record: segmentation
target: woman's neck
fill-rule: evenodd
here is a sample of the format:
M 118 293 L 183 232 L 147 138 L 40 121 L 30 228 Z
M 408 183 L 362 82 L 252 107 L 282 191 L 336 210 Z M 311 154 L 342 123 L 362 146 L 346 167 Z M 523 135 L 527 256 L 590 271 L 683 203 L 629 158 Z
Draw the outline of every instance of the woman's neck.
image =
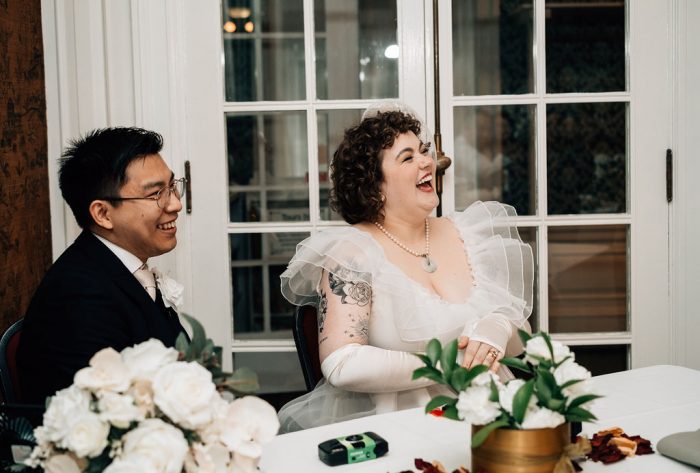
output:
M 425 217 L 411 218 L 409 219 L 392 216 L 387 215 L 381 223 L 384 228 L 395 237 L 406 244 L 419 244 L 424 243 L 426 230 L 425 223 Z

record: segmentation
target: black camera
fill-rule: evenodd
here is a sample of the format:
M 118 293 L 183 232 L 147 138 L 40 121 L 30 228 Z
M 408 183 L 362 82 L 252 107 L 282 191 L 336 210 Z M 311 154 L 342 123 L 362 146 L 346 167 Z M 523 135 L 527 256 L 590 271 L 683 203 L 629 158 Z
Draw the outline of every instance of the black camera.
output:
M 362 434 L 356 434 L 337 438 L 325 441 L 319 444 L 318 448 L 319 458 L 329 466 L 333 466 L 356 463 L 377 458 L 385 455 L 388 451 L 388 444 L 386 440 L 373 432 L 366 432 Z

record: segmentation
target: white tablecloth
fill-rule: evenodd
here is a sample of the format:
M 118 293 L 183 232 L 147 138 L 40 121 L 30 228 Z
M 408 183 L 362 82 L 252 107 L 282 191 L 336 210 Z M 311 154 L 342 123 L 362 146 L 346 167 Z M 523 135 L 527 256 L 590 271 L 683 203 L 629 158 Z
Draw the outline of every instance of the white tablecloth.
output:
M 392 413 L 368 417 L 279 436 L 265 447 L 261 463 L 263 473 L 282 473 L 311 472 L 342 473 L 359 471 L 369 473 L 396 473 L 407 470 L 419 471 L 413 465 L 414 458 L 421 458 L 427 461 L 440 460 L 449 472 L 462 465 L 470 469 L 470 426 L 465 423 L 424 415 L 422 409 L 412 409 Z M 653 366 L 593 378 L 595 392 L 606 396 L 596 402 L 592 409 L 599 419 L 597 423 L 584 425 L 584 433 L 589 435 L 604 428 L 619 426 L 631 435 L 639 435 L 652 441 L 654 450 L 659 439 L 673 432 L 697 430 L 700 426 L 700 371 L 674 366 Z M 389 453 L 381 458 L 351 465 L 329 467 L 319 460 L 317 447 L 320 442 L 333 438 L 372 430 L 389 442 Z M 605 465 L 588 461 L 581 464 L 585 472 L 636 473 L 652 472 L 657 473 L 693 472 L 698 470 L 655 453 L 626 459 L 615 464 Z

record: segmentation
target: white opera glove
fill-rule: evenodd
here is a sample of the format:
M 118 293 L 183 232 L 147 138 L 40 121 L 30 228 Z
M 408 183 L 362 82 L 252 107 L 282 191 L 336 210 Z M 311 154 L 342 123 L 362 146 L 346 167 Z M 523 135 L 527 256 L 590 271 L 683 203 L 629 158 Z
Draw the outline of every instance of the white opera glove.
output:
M 421 378 L 415 381 L 411 379 L 414 370 L 424 366 L 423 362 L 413 354 L 408 352 L 389 350 L 367 345 L 351 343 L 336 350 L 326 357 L 321 366 L 322 373 L 329 383 L 337 388 L 355 392 L 376 393 L 395 392 L 425 387 L 436 383 L 425 378 Z
M 502 353 L 504 353 L 510 339 L 513 334 L 513 327 L 509 319 L 497 313 L 491 313 L 480 319 L 475 325 L 473 329 L 465 329 L 462 335 L 467 336 L 472 340 L 491 345 Z

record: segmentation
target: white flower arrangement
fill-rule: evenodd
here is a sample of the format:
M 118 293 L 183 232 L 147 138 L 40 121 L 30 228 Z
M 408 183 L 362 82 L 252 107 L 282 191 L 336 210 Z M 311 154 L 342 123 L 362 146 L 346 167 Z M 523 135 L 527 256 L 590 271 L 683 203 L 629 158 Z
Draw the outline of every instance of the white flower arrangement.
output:
M 426 405 L 426 413 L 439 408 L 439 415 L 483 426 L 472 438 L 472 447 L 479 447 L 493 430 L 500 428 L 523 429 L 554 428 L 566 422 L 581 422 L 594 420 L 595 416 L 588 410 L 592 402 L 600 396 L 591 393 L 590 372 L 574 361 L 574 355 L 566 345 L 552 340 L 547 333 L 541 332 L 531 335 L 521 330 L 519 334 L 525 345 L 524 358 L 503 358 L 501 364 L 523 371 L 530 376 L 530 380 L 514 379 L 504 384 L 484 364 L 467 369 L 456 364 L 457 340 L 453 341 L 443 348 L 437 339 L 430 340 L 425 354 L 417 354 L 427 366 L 414 370 L 413 379 L 426 377 L 440 384 L 446 385 L 458 397 L 436 396 Z
M 156 280 L 157 286 L 161 292 L 163 298 L 163 302 L 166 308 L 172 308 L 177 311 L 180 305 L 182 305 L 184 298 L 184 286 L 169 276 L 169 273 L 163 273 L 155 267 L 151 268 L 151 270 L 154 274 Z
M 205 337 L 202 327 L 192 318 L 185 316 L 193 328 L 193 339 L 188 343 L 183 335 L 175 344 L 178 349 L 166 348 L 160 341 L 152 339 L 119 352 L 108 347 L 93 355 L 89 365 L 76 373 L 73 385 L 56 393 L 51 399 L 43 418 L 43 424 L 34 431 L 37 444 L 26 464 L 31 467 L 42 467 L 46 473 L 127 473 L 194 473 L 256 472 L 263 445 L 273 439 L 280 427 L 274 408 L 258 397 L 247 396 L 232 400 L 233 394 L 244 394 L 257 389 L 257 379 L 252 372 L 241 368 L 234 373 L 222 372 L 214 344 Z

